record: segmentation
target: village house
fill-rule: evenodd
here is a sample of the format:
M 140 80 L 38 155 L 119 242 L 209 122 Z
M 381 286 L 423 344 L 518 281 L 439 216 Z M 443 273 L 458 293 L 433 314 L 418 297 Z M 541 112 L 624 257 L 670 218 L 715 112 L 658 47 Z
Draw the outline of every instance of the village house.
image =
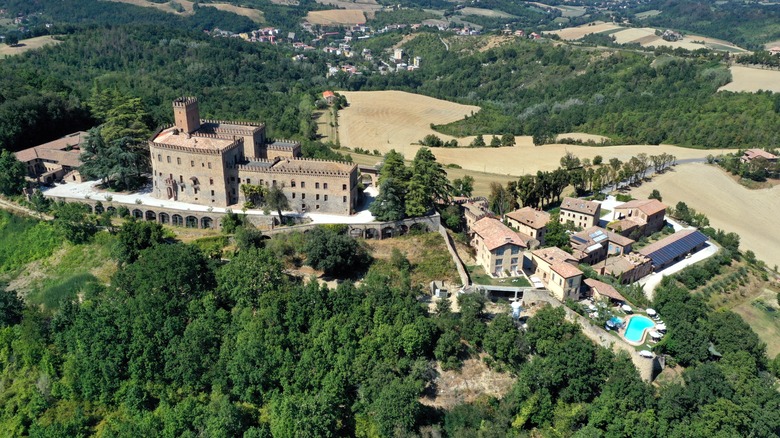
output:
M 589 201 L 576 198 L 566 197 L 561 202 L 559 220 L 562 224 L 570 222 L 577 228 L 582 229 L 598 225 L 600 217 L 601 207 L 600 203 L 595 201 Z
M 515 229 L 519 232 L 525 234 L 538 241 L 540 246 L 544 244 L 544 237 L 547 229 L 546 226 L 550 219 L 550 214 L 543 211 L 536 210 L 530 207 L 525 207 L 505 214 L 504 218 L 509 226 Z
M 576 267 L 577 261 L 574 257 L 561 249 L 556 247 L 551 247 L 532 251 L 531 256 L 532 268 L 535 276 L 539 278 L 553 295 L 555 297 L 562 302 L 568 299 L 578 300 L 580 296 L 580 290 L 583 273 Z
M 488 217 L 484 217 L 475 223 L 472 229 L 471 246 L 475 249 L 477 262 L 484 268 L 485 272 L 494 277 L 500 277 L 507 273 L 511 275 L 517 275 L 522 266 L 522 252 L 527 246 L 528 236 L 523 236 L 515 232 L 496 219 Z
M 72 182 L 82 182 L 83 180 L 78 170 L 82 163 L 80 156 L 82 151 L 81 147 L 87 140 L 87 132 L 80 131 L 65 136 L 59 139 L 20 151 L 15 153 L 16 158 L 26 166 L 28 179 L 43 184 L 51 184 L 64 180 Z
M 266 141 L 264 124 L 199 119 L 198 101 L 192 97 L 176 99 L 173 103 L 175 125 L 159 128 L 148 142 L 151 157 L 153 186 L 152 197 L 211 206 L 227 207 L 249 201 L 245 192 L 261 192 L 272 187 L 281 188 L 293 210 L 301 212 L 318 212 L 348 215 L 353 213 L 358 200 L 357 179 L 357 166 L 352 163 L 301 158 L 301 145 L 297 142 L 284 140 Z
M 638 237 L 650 235 L 664 228 L 665 222 L 665 214 L 667 206 L 661 202 L 655 199 L 647 199 L 645 200 L 633 200 L 616 207 L 614 210 L 615 221 L 608 224 L 608 228 L 624 236 L 636 236 Z
M 682 260 L 691 254 L 702 249 L 707 245 L 708 237 L 699 231 L 694 229 L 688 229 L 679 231 L 659 241 L 653 243 L 639 250 L 639 253 L 651 259 L 653 268 L 655 272 L 662 270 Z
M 588 278 L 584 280 L 585 285 L 589 288 L 589 293 L 594 300 L 597 301 L 608 302 L 612 304 L 622 305 L 627 301 L 614 287 L 606 283 L 593 279 Z
M 593 268 L 601 275 L 608 275 L 614 277 L 622 284 L 631 284 L 648 275 L 652 272 L 652 263 L 650 258 L 640 253 L 628 253 L 613 257 L 609 257 L 605 260 L 594 265 Z
M 592 265 L 606 259 L 607 257 L 631 252 L 632 245 L 635 241 L 631 239 L 597 226 L 593 226 L 586 229 L 580 232 L 569 235 L 570 242 L 573 252 L 573 256 L 581 263 Z
M 777 156 L 762 149 L 749 149 L 744 152 L 744 154 L 740 157 L 740 161 L 744 163 L 748 163 L 752 161 L 757 158 L 763 158 L 770 162 L 776 162 L 778 158 Z
M 336 94 L 332 91 L 328 90 L 322 93 L 323 98 L 327 103 L 328 105 L 332 105 L 336 99 Z
M 475 197 L 471 198 L 457 198 L 453 201 L 461 206 L 466 223 L 466 229 L 470 232 L 476 222 L 485 217 L 492 217 L 492 213 L 489 209 L 487 199 L 483 197 Z

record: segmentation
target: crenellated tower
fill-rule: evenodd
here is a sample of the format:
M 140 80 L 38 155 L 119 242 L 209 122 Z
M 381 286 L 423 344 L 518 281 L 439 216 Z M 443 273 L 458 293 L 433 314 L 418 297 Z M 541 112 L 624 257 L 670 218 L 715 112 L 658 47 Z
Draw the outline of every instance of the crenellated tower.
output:
M 191 134 L 200 128 L 200 122 L 198 104 L 197 98 L 191 97 L 182 97 L 174 100 L 173 105 L 175 124 L 176 127 L 185 133 Z

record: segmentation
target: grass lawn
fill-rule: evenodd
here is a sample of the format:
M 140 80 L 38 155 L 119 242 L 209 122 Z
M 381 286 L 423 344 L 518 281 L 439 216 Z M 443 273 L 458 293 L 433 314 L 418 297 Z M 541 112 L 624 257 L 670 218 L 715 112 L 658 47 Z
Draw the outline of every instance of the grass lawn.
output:
M 473 283 L 484 285 L 509 286 L 514 287 L 527 287 L 531 285 L 523 276 L 515 277 L 493 278 L 486 274 L 484 270 L 481 266 L 466 266 Z

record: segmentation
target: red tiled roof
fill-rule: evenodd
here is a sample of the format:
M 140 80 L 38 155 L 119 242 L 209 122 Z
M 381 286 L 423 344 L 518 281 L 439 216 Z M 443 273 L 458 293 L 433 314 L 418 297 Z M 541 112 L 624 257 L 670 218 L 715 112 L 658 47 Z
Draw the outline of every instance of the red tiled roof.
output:
M 558 263 L 577 262 L 577 259 L 570 254 L 557 247 L 549 247 L 547 248 L 539 249 L 532 252 L 532 254 L 543 260 L 550 265 Z
M 615 288 L 608 284 L 597 280 L 588 278 L 584 280 L 584 283 L 593 289 L 601 295 L 623 302 L 627 301 Z
M 479 220 L 473 225 L 472 230 L 482 238 L 485 244 L 490 251 L 507 244 L 511 244 L 523 247 L 526 247 L 527 240 L 523 240 L 523 236 L 515 232 L 496 219 L 486 217 Z
M 778 158 L 778 157 L 764 150 L 760 149 L 749 149 L 744 152 L 744 157 L 748 159 L 752 159 L 760 157 L 766 158 L 768 160 L 774 160 Z
M 563 210 L 567 210 L 589 215 L 594 215 L 599 208 L 600 204 L 599 202 L 591 201 L 584 200 L 576 198 L 566 197 L 562 202 L 560 208 Z
M 79 131 L 56 140 L 23 150 L 15 153 L 17 159 L 22 162 L 28 162 L 35 159 L 44 159 L 56 162 L 61 165 L 72 167 L 78 167 L 82 164 L 80 158 L 81 151 L 79 146 L 86 141 L 87 132 Z
M 579 269 L 568 263 L 564 262 L 560 262 L 552 265 L 551 268 L 552 270 L 560 275 L 564 278 L 569 278 L 584 274 Z
M 546 226 L 550 219 L 550 214 L 546 212 L 536 210 L 530 207 L 524 207 L 524 208 L 516 210 L 505 215 L 506 217 L 517 221 L 533 229 L 540 229 Z
M 627 209 L 637 209 L 648 215 L 652 215 L 666 210 L 666 205 L 659 201 L 655 199 L 648 199 L 646 200 L 633 200 L 620 205 L 615 208 L 616 211 Z
M 328 98 L 333 97 L 336 95 L 331 91 L 326 91 L 322 93 L 323 97 L 324 98 Z

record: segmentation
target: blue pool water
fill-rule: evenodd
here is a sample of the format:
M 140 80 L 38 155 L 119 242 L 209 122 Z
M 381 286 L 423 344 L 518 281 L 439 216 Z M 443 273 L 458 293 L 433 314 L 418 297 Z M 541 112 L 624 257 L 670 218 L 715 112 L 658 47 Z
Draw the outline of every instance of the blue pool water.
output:
M 623 324 L 623 320 L 621 318 L 617 317 L 612 317 L 611 319 L 610 317 L 610 322 L 616 326 L 620 326 Z
M 629 341 L 637 343 L 641 342 L 645 330 L 654 327 L 655 323 L 650 319 L 640 315 L 636 315 L 630 319 L 626 328 L 624 336 Z

